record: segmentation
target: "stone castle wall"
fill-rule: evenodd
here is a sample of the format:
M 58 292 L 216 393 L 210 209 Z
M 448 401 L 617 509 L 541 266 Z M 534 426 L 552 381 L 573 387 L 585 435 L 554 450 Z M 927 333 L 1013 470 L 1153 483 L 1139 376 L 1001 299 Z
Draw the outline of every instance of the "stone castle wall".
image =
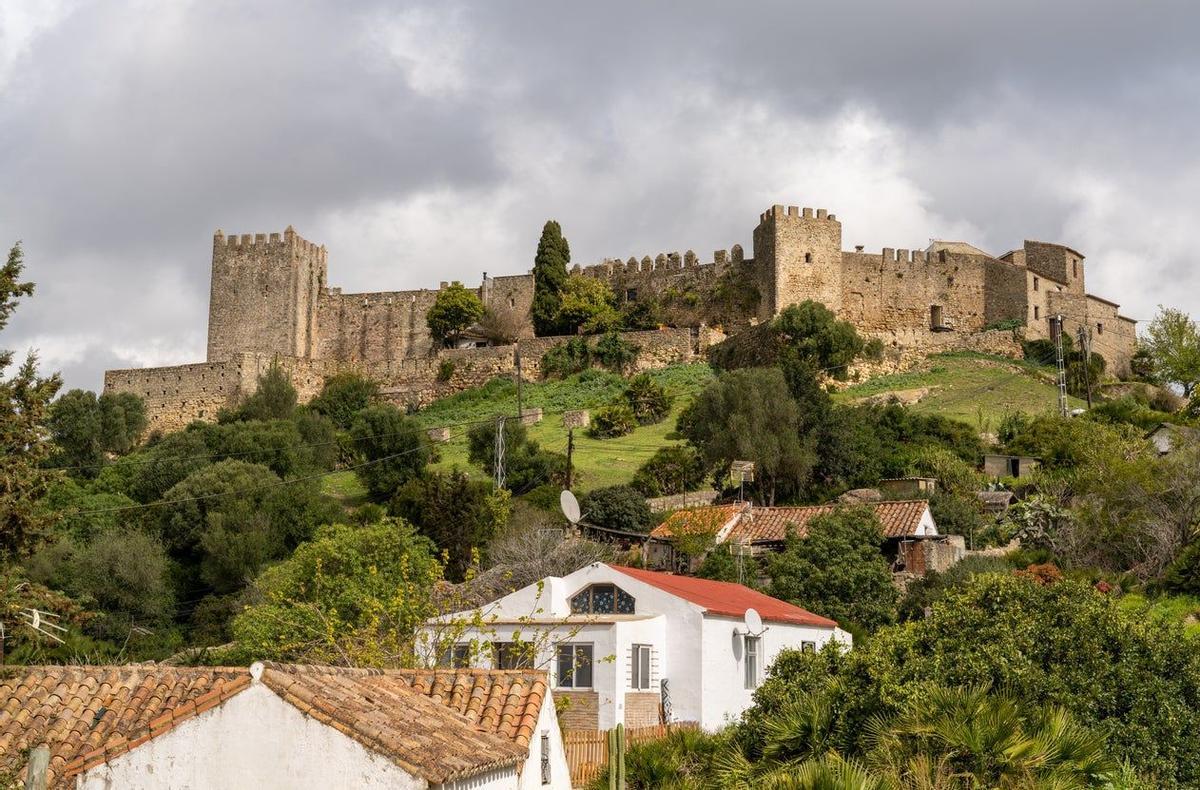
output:
M 1110 373 L 1125 373 L 1136 345 L 1135 322 L 1120 316 L 1117 305 L 1085 293 L 1083 256 L 1066 246 L 1032 241 L 998 258 L 958 241 L 931 245 L 928 251 L 886 248 L 879 254 L 842 251 L 842 224 L 825 210 L 776 205 L 761 214 L 753 233 L 753 256 L 746 256 L 740 245 L 714 252 L 711 262 L 702 263 L 692 251 L 603 262 L 571 271 L 608 281 L 619 303 L 654 300 L 665 323 L 681 328 L 626 336 L 643 347 L 636 366 L 643 369 L 698 358 L 714 334 L 704 324 L 730 327 L 771 319 L 785 307 L 808 299 L 818 300 L 865 334 L 881 338 L 894 356 L 960 348 L 1010 353 L 1013 344 L 984 329 L 1001 322 L 1023 322 L 1027 338 L 1049 337 L 1049 317 L 1063 313 L 1065 330 L 1074 336 L 1080 327 L 1091 331 L 1093 350 L 1105 356 Z M 432 340 L 425 318 L 440 288 L 352 294 L 326 286 L 326 249 L 300 238 L 291 227 L 281 234 L 214 235 L 207 364 L 106 373 L 106 389 L 134 391 L 146 398 L 153 428 L 167 429 L 212 416 L 252 391 L 258 376 L 274 359 L 286 367 L 306 401 L 334 371 L 353 369 L 377 379 L 394 402 L 415 406 L 511 372 L 519 347 L 527 377 L 537 378 L 542 354 L 562 338 L 534 338 L 530 316 L 534 287 L 532 274 L 483 278 L 476 291 L 490 312 L 508 315 L 520 341 L 513 347 L 442 349 Z

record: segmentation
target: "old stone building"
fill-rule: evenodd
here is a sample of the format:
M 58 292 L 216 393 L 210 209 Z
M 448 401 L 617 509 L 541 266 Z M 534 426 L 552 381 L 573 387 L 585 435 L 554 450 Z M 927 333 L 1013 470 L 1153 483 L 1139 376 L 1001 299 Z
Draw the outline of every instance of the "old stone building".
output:
M 669 328 L 629 334 L 641 350 L 638 367 L 645 368 L 698 358 L 719 334 L 705 325 L 735 328 L 737 324 L 770 319 L 788 305 L 814 298 L 890 348 L 924 351 L 964 348 L 1012 353 L 1012 333 L 988 330 L 1020 324 L 1027 338 L 1048 338 L 1057 315 L 1065 331 L 1090 333 L 1093 350 L 1105 357 L 1110 372 L 1125 373 L 1135 348 L 1135 322 L 1120 315 L 1116 303 L 1085 293 L 1083 255 L 1066 246 L 1032 241 L 997 258 L 964 242 L 936 241 L 923 250 L 884 248 L 881 253 L 843 250 L 842 224 L 826 210 L 777 205 L 762 213 L 753 232 L 753 257 L 746 257 L 740 245 L 714 253 L 712 262 L 701 263 L 693 251 L 609 260 L 573 271 L 609 281 L 619 302 L 655 303 Z M 429 333 L 424 316 L 438 295 L 435 289 L 350 294 L 328 285 L 326 249 L 303 239 L 290 227 L 282 233 L 214 237 L 206 362 L 181 366 L 107 371 L 105 390 L 135 392 L 146 399 L 152 428 L 173 429 L 193 420 L 210 418 L 254 389 L 258 377 L 273 361 L 289 371 L 304 401 L 316 393 L 325 377 L 340 369 L 355 368 L 379 380 L 395 401 L 421 403 L 511 371 L 519 348 L 526 376 L 535 376 L 541 355 L 558 340 L 533 337 L 529 314 L 533 296 L 532 274 L 490 277 L 485 272 L 477 292 L 487 308 L 523 317 L 522 337 L 511 347 L 439 349 Z

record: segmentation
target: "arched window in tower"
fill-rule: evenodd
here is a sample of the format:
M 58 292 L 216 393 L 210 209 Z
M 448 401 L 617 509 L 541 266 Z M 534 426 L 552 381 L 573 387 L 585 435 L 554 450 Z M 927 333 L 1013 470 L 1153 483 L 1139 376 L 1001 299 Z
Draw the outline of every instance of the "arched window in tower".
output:
M 812 263 L 812 253 L 806 253 L 805 256 L 805 263 Z
M 570 598 L 571 613 L 576 614 L 635 614 L 635 599 L 620 588 L 612 584 L 606 583 L 599 583 L 588 586 Z

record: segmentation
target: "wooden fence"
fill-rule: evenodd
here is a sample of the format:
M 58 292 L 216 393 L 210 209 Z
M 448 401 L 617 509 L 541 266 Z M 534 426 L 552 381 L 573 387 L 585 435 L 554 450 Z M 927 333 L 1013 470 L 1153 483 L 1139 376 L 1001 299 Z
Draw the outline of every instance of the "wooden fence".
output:
M 573 787 L 577 788 L 585 787 L 598 778 L 607 766 L 608 758 L 608 731 L 584 730 L 564 730 L 563 735 L 565 753 L 569 768 Z M 698 724 L 691 722 L 682 722 L 668 725 L 624 729 L 627 746 L 663 738 L 673 730 L 690 729 L 698 729 Z

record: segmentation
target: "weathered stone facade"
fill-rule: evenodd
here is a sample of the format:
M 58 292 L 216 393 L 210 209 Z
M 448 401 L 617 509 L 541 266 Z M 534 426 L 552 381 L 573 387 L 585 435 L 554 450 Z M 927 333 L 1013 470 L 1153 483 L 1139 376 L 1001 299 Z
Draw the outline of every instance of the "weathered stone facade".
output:
M 761 214 L 753 235 L 753 257 L 747 258 L 740 245 L 715 252 L 711 263 L 701 263 L 693 251 L 608 261 L 573 271 L 609 281 L 619 301 L 672 303 L 671 329 L 625 334 L 641 348 L 636 367 L 644 369 L 698 358 L 721 334 L 702 325 L 699 312 L 687 309 L 708 294 L 722 299 L 727 326 L 769 319 L 791 304 L 814 298 L 870 336 L 883 340 L 895 365 L 929 351 L 965 348 L 1019 354 L 1018 333 L 987 331 L 999 323 L 1021 323 L 1025 338 L 1050 337 L 1050 321 L 1059 314 L 1073 338 L 1082 330 L 1113 373 L 1125 373 L 1136 345 L 1135 322 L 1118 314 L 1119 305 L 1085 292 L 1083 255 L 1065 246 L 1032 241 L 997 258 L 962 242 L 934 242 L 925 250 L 886 248 L 880 253 L 842 251 L 842 224 L 825 210 L 776 205 Z M 476 292 L 490 310 L 511 312 L 525 319 L 521 339 L 514 346 L 456 349 L 436 348 L 424 319 L 438 289 L 349 294 L 327 286 L 327 250 L 301 238 L 291 227 L 281 234 L 214 235 L 207 363 L 166 368 L 108 371 L 105 390 L 134 392 L 146 398 L 152 429 L 173 429 L 193 419 L 208 419 L 254 390 L 258 374 L 275 359 L 291 373 L 303 402 L 318 392 L 325 377 L 341 369 L 356 369 L 379 380 L 392 401 L 417 405 L 514 371 L 517 350 L 525 377 L 536 378 L 542 355 L 561 338 L 534 338 L 529 317 L 534 285 L 532 274 L 483 278 Z

